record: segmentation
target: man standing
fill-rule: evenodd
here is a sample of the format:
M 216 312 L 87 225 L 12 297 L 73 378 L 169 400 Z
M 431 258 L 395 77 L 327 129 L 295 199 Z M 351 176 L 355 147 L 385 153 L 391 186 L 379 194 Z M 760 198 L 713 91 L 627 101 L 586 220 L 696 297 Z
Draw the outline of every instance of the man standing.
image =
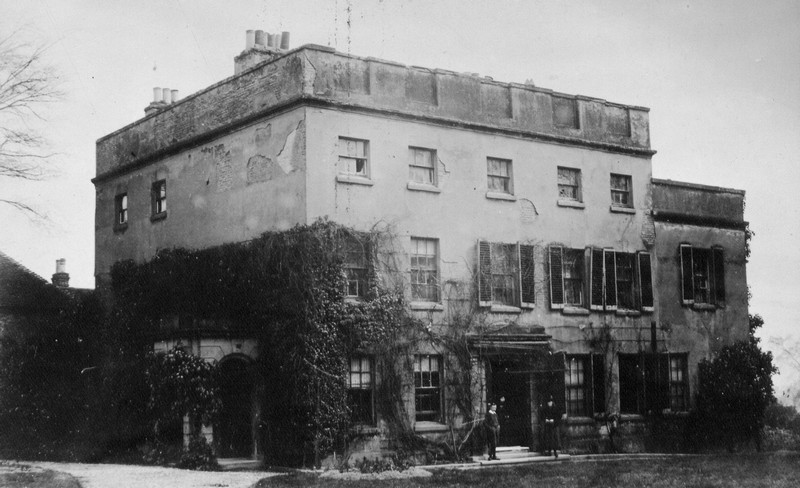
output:
M 486 436 L 488 447 L 488 460 L 497 460 L 496 453 L 497 444 L 499 439 L 500 425 L 498 416 L 496 411 L 497 409 L 497 404 L 491 403 L 488 411 L 487 411 L 484 424 L 486 431 Z
M 558 450 L 557 424 L 560 417 L 558 410 L 554 403 L 552 395 L 551 395 L 547 403 L 541 410 L 541 417 L 544 423 L 544 453 L 552 452 L 552 453 L 556 459 L 558 456 L 557 448 Z

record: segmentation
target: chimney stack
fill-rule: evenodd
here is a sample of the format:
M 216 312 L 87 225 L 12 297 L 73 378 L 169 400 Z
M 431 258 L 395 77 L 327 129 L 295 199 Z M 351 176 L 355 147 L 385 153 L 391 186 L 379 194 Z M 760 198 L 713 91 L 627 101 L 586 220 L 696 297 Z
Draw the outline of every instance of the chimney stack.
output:
M 175 89 L 157 87 L 153 87 L 153 100 L 144 110 L 146 115 L 156 112 L 178 101 L 179 95 L 179 90 Z
M 56 261 L 56 273 L 52 275 L 52 282 L 56 287 L 61 288 L 69 288 L 69 275 L 66 271 L 66 259 L 62 258 L 57 260 Z
M 246 30 L 246 46 L 244 51 L 234 58 L 235 70 L 236 75 L 259 64 L 271 60 L 282 52 L 289 49 L 290 34 L 286 31 L 276 34 L 272 34 L 263 30 Z

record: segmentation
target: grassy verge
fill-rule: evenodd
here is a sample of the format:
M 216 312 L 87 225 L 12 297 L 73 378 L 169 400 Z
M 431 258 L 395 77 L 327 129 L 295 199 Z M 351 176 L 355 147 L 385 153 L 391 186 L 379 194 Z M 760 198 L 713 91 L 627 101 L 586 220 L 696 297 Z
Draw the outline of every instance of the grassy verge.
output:
M 0 473 L 0 487 L 9 488 L 81 488 L 81 484 L 69 474 L 47 470 L 43 471 L 22 471 L 7 473 Z
M 616 488 L 643 487 L 672 488 L 709 488 L 748 487 L 795 488 L 800 486 L 800 452 L 786 453 L 716 455 L 619 460 L 575 461 L 561 463 L 503 466 L 471 470 L 438 470 L 429 478 L 354 481 L 320 478 L 312 474 L 298 473 L 283 477 L 263 480 L 257 484 L 257 488 L 332 487 L 394 488 L 429 487 L 458 487 L 491 486 L 543 488 L 558 487 L 580 488 L 585 487 Z

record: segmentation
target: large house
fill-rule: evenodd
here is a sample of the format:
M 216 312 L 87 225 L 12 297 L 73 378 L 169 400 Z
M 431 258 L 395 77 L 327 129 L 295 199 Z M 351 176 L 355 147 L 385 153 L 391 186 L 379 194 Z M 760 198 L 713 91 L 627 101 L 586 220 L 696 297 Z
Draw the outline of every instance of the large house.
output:
M 404 281 L 409 312 L 432 327 L 447 329 L 456 316 L 471 315 L 469 341 L 475 387 L 474 418 L 481 418 L 488 402 L 498 402 L 502 425 L 501 445 L 539 446 L 539 406 L 552 395 L 565 414 L 561 432 L 569 449 L 597 449 L 614 417 L 624 450 L 644 450 L 649 416 L 678 421 L 692 408 L 698 363 L 719 347 L 747 335 L 746 224 L 743 219 L 744 191 L 654 179 L 647 108 L 439 69 L 429 69 L 347 54 L 320 45 L 288 46 L 288 35 L 248 31 L 246 48 L 235 60 L 235 75 L 178 101 L 175 91 L 157 89 L 144 118 L 97 140 L 96 278 L 99 289 L 108 289 L 111 265 L 123 259 L 147 262 L 160 249 L 176 247 L 199 249 L 252 239 L 267 231 L 311 223 L 323 217 L 362 232 L 390 226 L 399 254 L 394 272 Z M 242 425 L 208 430 L 222 456 L 259 456 L 256 435 L 260 407 L 246 371 L 259 346 L 248 334 L 189 335 L 177 329 L 154 344 L 159 351 L 180 342 L 238 378 L 226 399 L 225 415 Z M 434 438 L 463 420 L 448 414 L 449 391 L 441 386 L 447 363 L 437 349 L 423 345 L 410 358 L 405 403 L 416 432 Z M 373 358 L 366 354 L 351 360 L 349 380 L 367 448 L 380 447 L 381 421 L 374 408 Z M 368 278 L 366 258 L 357 254 L 347 264 L 348 296 L 358 301 Z

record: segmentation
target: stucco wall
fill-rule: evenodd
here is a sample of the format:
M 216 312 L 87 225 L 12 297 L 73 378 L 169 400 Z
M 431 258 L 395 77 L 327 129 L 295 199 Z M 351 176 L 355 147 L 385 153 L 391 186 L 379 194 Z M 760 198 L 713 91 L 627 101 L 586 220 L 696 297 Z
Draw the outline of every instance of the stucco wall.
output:
M 367 231 L 378 223 L 397 235 L 399 270 L 408 272 L 408 253 L 411 236 L 439 239 L 441 277 L 447 298 L 449 282 L 464 284 L 466 292 L 474 284 L 477 240 L 512 243 L 522 241 L 537 244 L 536 265 L 537 296 L 535 310 L 519 314 L 491 314 L 486 320 L 495 326 L 513 321 L 526 326 L 543 325 L 554 337 L 556 346 L 572 352 L 586 347 L 574 341 L 587 335 L 581 329 L 609 322 L 636 335 L 639 328 L 646 327 L 649 335 L 650 316 L 618 317 L 612 313 L 573 317 L 550 311 L 543 249 L 552 242 L 579 249 L 589 246 L 608 247 L 627 252 L 646 250 L 642 235 L 647 205 L 651 167 L 649 158 L 631 156 L 419 123 L 388 117 L 369 116 L 324 109 L 310 109 L 307 120 L 316 130 L 308 136 L 308 221 L 326 215 L 335 221 Z M 337 182 L 338 140 L 340 136 L 369 140 L 370 185 Z M 439 193 L 409 190 L 409 145 L 437 150 Z M 487 198 L 487 156 L 512 160 L 515 201 Z M 584 209 L 558 206 L 557 166 L 581 169 Z M 635 214 L 611 212 L 610 176 L 611 172 L 632 175 Z M 433 312 L 432 322 L 446 322 L 447 304 L 443 312 Z
M 175 247 L 202 248 L 250 239 L 270 229 L 286 229 L 305 220 L 305 145 L 306 123 L 304 119 L 304 109 L 300 108 L 253 124 L 238 131 L 186 150 L 140 169 L 96 184 L 96 262 L 95 275 L 106 275 L 114 262 L 124 259 L 133 259 L 140 262 L 150 259 L 158 249 Z M 161 220 L 151 221 L 151 189 L 153 182 L 164 178 L 167 183 L 167 217 Z M 124 230 L 115 230 L 115 196 L 126 192 L 128 196 L 128 225 Z

